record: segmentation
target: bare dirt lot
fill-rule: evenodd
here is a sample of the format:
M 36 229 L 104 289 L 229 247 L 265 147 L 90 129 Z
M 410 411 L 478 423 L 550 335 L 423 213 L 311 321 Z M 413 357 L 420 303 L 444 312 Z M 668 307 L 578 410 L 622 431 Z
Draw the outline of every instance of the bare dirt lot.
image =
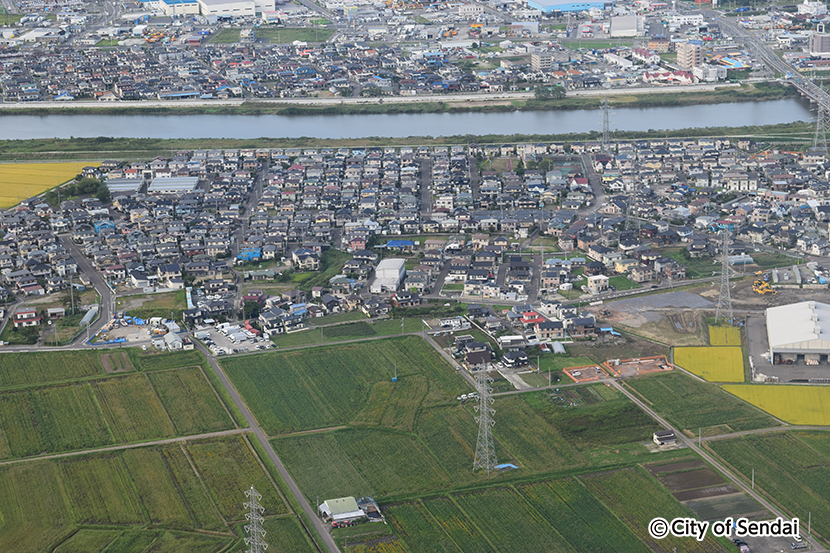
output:
M 622 377 L 631 377 L 654 372 L 660 372 L 674 369 L 668 362 L 666 356 L 657 356 L 650 358 L 642 358 L 615 360 L 606 361 L 603 365 L 611 374 Z
M 566 374 L 575 382 L 587 382 L 610 378 L 608 374 L 601 369 L 599 365 L 590 365 L 588 366 L 577 367 L 566 369 L 562 372 Z
M 682 461 L 666 464 L 651 464 L 644 466 L 650 473 L 655 475 L 657 474 L 691 470 L 705 467 L 705 463 L 701 460 L 691 460 L 687 461 Z

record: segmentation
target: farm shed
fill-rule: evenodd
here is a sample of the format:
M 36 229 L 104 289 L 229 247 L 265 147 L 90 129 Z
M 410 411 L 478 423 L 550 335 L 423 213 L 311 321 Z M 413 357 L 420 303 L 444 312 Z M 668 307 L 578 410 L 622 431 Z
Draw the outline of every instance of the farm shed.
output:
M 766 309 L 766 322 L 770 357 L 773 362 L 789 362 L 806 361 L 827 363 L 830 352 L 830 305 L 813 301 L 805 301 Z
M 329 519 L 333 522 L 337 522 L 355 520 L 366 516 L 364 512 L 359 507 L 354 497 L 345 497 L 341 498 L 331 499 L 325 501 L 317 507 L 324 519 Z
M 675 444 L 677 440 L 675 433 L 671 430 L 660 431 L 654 432 L 653 436 L 653 440 L 655 444 L 660 445 Z

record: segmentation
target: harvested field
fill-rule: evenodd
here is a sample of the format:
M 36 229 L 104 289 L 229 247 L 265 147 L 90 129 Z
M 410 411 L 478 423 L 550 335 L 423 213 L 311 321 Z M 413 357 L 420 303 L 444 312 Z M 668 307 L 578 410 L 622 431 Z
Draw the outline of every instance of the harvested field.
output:
M 668 489 L 673 492 L 697 489 L 707 487 L 723 484 L 724 482 L 723 478 L 711 468 L 706 468 L 691 471 L 677 472 L 658 476 L 657 479 Z
M 744 516 L 748 518 L 755 518 L 753 517 L 765 518 L 769 513 L 756 501 L 744 493 L 734 493 L 729 495 L 708 499 L 689 501 L 685 506 L 693 511 L 698 519 L 707 521 L 718 520 L 722 520 L 727 517 L 731 517 L 735 518 Z
M 731 494 L 738 492 L 738 489 L 730 485 L 722 485 L 707 488 L 703 488 L 695 490 L 691 490 L 676 492 L 672 494 L 678 501 L 687 501 L 714 497 Z

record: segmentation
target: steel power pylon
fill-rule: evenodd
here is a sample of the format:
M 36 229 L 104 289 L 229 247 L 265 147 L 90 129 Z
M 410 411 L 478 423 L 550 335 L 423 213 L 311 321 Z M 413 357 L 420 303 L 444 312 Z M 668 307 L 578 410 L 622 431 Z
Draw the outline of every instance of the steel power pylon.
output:
M 728 254 L 729 234 L 725 229 L 723 232 L 722 259 L 721 280 L 721 284 L 716 313 L 716 323 L 723 317 L 727 319 L 730 325 L 733 321 L 733 316 L 729 274 L 730 272 L 728 260 Z
M 478 414 L 479 430 L 474 461 L 473 470 L 482 469 L 488 474 L 494 469 L 498 463 L 492 435 L 492 427 L 495 423 L 493 417 L 495 410 L 492 406 L 493 399 L 490 395 L 492 391 L 491 384 L 493 380 L 487 376 L 486 370 L 481 369 L 477 376 L 477 386 L 479 403 L 476 407 Z
M 602 105 L 603 118 L 602 127 L 602 150 L 605 155 L 610 154 L 610 107 L 606 96 Z
M 264 537 L 267 533 L 262 527 L 264 507 L 259 502 L 262 496 L 251 486 L 249 490 L 245 491 L 245 495 L 250 499 L 242 504 L 248 511 L 245 516 L 249 523 L 244 526 L 245 531 L 249 535 L 243 539 L 249 547 L 245 553 L 261 553 L 268 549 L 268 544 L 264 542 Z

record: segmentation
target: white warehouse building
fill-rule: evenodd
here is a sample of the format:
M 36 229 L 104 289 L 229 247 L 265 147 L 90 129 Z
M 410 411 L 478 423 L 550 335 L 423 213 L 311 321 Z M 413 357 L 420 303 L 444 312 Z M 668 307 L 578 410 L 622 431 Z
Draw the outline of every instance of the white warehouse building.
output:
M 813 301 L 805 301 L 766 309 L 767 334 L 771 360 L 780 362 L 790 360 L 795 362 L 808 360 L 827 363 L 830 352 L 830 305 Z
M 371 293 L 391 293 L 397 291 L 405 275 L 405 260 L 400 258 L 389 258 L 381 261 L 375 271 L 375 279 L 370 288 Z

